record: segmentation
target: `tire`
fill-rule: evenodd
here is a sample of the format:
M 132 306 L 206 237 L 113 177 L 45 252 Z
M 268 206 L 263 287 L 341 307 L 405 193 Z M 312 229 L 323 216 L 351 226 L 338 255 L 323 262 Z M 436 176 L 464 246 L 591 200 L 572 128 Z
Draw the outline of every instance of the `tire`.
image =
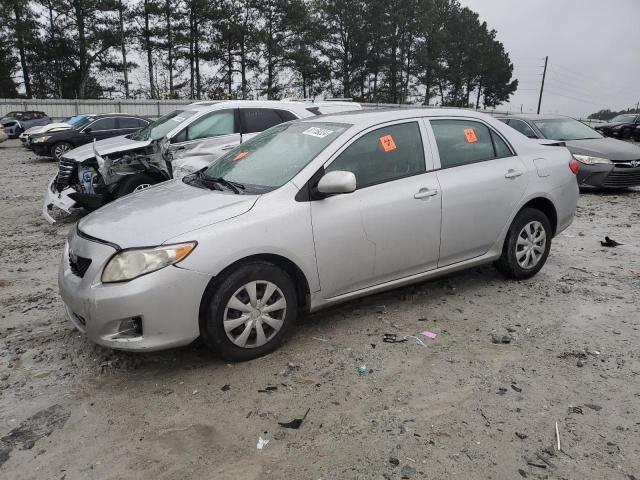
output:
M 123 178 L 119 183 L 115 191 L 115 198 L 119 198 L 134 192 L 141 190 L 159 182 L 157 179 L 147 174 L 135 174 L 133 175 L 129 175 Z
M 517 214 L 510 227 L 505 240 L 501 257 L 495 263 L 496 268 L 507 277 L 518 280 L 530 278 L 537 274 L 544 265 L 549 254 L 552 236 L 552 230 L 550 222 L 546 215 L 539 210 L 531 208 L 524 208 Z M 544 243 L 535 240 L 539 237 L 540 229 L 544 230 Z M 528 242 L 527 236 L 533 239 L 533 244 Z M 530 254 L 521 252 L 531 250 Z
M 58 142 L 51 146 L 50 153 L 55 160 L 60 161 L 63 155 L 74 148 L 70 143 L 66 142 Z
M 203 342 L 224 359 L 230 361 L 244 361 L 256 358 L 272 352 L 281 345 L 295 322 L 297 315 L 297 298 L 294 283 L 288 274 L 277 266 L 265 261 L 254 261 L 241 265 L 218 280 L 216 285 L 204 295 L 200 323 L 200 332 Z M 255 281 L 255 302 L 251 300 L 249 293 L 251 284 Z M 273 288 L 272 293 L 265 301 L 263 297 L 268 294 L 266 288 Z M 261 340 L 258 334 L 260 328 L 265 337 Z M 239 306 L 241 310 L 232 308 L 231 304 Z M 263 311 L 268 307 L 272 307 L 272 311 Z M 263 322 L 265 316 L 270 319 Z M 225 322 L 229 331 L 225 331 Z M 244 338 L 245 346 L 241 346 Z

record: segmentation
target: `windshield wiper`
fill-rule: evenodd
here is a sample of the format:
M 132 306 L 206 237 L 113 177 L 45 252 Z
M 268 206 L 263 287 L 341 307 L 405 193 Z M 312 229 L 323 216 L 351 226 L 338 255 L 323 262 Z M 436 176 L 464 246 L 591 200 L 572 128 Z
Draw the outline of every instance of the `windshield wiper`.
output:
M 221 177 L 210 177 L 205 174 L 203 170 L 197 173 L 197 177 L 200 181 L 206 185 L 211 185 L 212 186 L 216 184 L 225 186 L 236 194 L 240 194 L 240 190 L 244 190 L 245 186 L 241 183 L 229 181 Z

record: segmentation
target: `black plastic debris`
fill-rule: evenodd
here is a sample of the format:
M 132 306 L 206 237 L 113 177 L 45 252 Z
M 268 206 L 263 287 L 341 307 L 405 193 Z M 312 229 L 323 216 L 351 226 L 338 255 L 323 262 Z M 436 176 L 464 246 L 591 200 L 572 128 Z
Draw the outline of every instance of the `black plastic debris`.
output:
M 278 387 L 276 386 L 268 386 L 265 388 L 257 391 L 260 393 L 270 393 L 277 390 Z
M 569 414 L 573 413 L 578 414 L 583 414 L 583 409 L 579 406 L 571 406 L 568 408 L 568 412 Z
M 510 344 L 514 338 L 510 336 L 512 335 L 504 335 L 492 334 L 491 339 L 492 343 L 497 344 Z
M 406 338 L 400 339 L 398 339 L 396 334 L 388 334 L 388 333 L 383 335 L 383 342 L 386 343 L 400 343 L 405 342 L 408 340 Z
M 511 387 L 513 390 L 519 393 L 522 392 L 522 388 L 515 386 L 517 385 L 512 384 Z
M 594 404 L 585 404 L 584 406 L 591 409 L 592 410 L 596 411 L 600 411 L 602 408 L 601 406 Z
M 523 440 L 529 437 L 528 436 L 528 435 L 519 432 L 515 432 L 515 434 L 519 439 Z
M 225 385 L 221 387 L 221 390 L 225 392 L 229 390 L 230 390 L 231 386 L 229 384 L 225 384 Z
M 282 422 L 278 422 L 279 425 L 284 428 L 297 429 L 299 429 L 308 414 L 310 410 L 310 408 L 309 407 L 305 414 L 302 418 L 297 418 L 291 421 L 286 423 Z
M 521 477 L 526 478 L 527 478 L 527 472 L 522 469 L 518 469 L 518 473 L 519 473 Z
M 389 459 L 389 463 L 393 466 L 395 467 L 399 466 L 399 459 L 394 457 L 390 457 Z
M 507 393 L 507 389 L 503 387 L 500 387 L 496 393 L 499 395 L 505 395 Z
M 616 247 L 623 244 L 616 241 L 607 236 L 605 236 L 605 240 L 600 242 L 602 246 L 607 247 Z

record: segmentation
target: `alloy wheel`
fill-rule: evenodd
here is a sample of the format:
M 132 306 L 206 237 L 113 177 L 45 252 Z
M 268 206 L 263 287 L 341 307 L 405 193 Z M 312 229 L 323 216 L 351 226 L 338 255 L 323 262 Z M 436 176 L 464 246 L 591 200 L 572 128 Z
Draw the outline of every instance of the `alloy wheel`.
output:
M 247 283 L 238 289 L 231 297 L 227 303 L 223 318 L 223 326 L 229 340 L 239 347 L 244 348 L 256 348 L 264 345 L 274 338 L 282 327 L 286 314 L 287 304 L 286 299 L 281 289 L 274 283 L 262 280 Z
M 134 188 L 133 192 L 137 192 L 145 189 L 150 187 L 152 185 L 148 183 L 144 183 L 139 185 Z
M 528 269 L 532 269 L 537 265 L 544 254 L 546 245 L 546 232 L 542 224 L 537 221 L 531 221 L 524 226 L 520 232 L 516 244 L 516 259 L 521 268 Z
M 60 160 L 65 153 L 69 151 L 70 151 L 70 149 L 69 145 L 65 144 L 59 144 L 55 146 L 54 150 L 54 154 L 56 158 L 56 159 Z

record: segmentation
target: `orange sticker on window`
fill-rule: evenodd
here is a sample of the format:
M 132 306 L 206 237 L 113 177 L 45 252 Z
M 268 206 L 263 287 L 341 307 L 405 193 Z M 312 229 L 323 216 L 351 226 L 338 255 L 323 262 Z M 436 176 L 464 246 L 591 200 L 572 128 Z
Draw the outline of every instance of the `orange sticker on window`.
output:
M 244 151 L 239 153 L 234 157 L 234 161 L 238 161 L 246 157 L 249 153 L 248 151 Z
M 473 128 L 466 128 L 468 129 L 464 129 L 464 134 L 468 143 L 474 143 L 478 141 L 478 139 Z
M 389 152 L 394 150 L 397 148 L 394 140 L 392 136 L 390 135 L 385 135 L 381 137 L 380 136 L 379 141 L 384 151 L 385 152 Z

